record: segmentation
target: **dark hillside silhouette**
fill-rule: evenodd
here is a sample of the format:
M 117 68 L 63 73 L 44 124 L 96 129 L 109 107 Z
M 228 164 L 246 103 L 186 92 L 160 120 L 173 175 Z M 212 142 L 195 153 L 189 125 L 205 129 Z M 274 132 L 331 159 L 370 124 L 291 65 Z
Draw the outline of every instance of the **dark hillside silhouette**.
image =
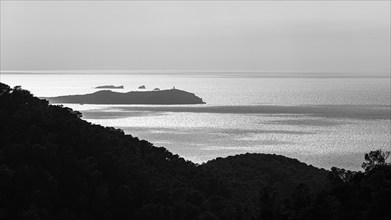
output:
M 92 124 L 81 119 L 81 113 L 61 106 L 49 105 L 48 101 L 39 99 L 19 87 L 11 88 L 4 84 L 0 84 L 0 219 L 190 219 L 369 219 L 374 216 L 378 219 L 389 219 L 387 206 L 391 190 L 390 165 L 379 157 L 367 157 L 370 168 L 364 173 L 355 173 L 335 168 L 331 172 L 306 165 L 297 160 L 275 155 L 255 154 L 248 154 L 216 159 L 201 165 L 197 165 L 169 152 L 164 148 L 154 147 L 151 143 L 126 134 L 122 130 Z
M 391 191 L 391 164 L 387 160 L 388 152 L 377 150 L 369 153 L 365 155 L 365 161 L 363 165 L 365 172 L 354 172 L 334 167 L 330 170 L 329 177 L 331 184 L 327 189 L 313 195 L 307 188 L 308 186 L 299 187 L 295 190 L 300 193 L 293 193 L 290 199 L 282 203 L 278 202 L 272 200 L 271 213 L 272 214 L 263 219 L 286 219 L 309 220 L 314 219 L 325 220 L 334 219 L 338 220 L 353 219 L 364 219 L 368 220 L 377 219 L 387 220 L 391 219 L 390 205 Z M 268 190 L 264 193 L 268 194 Z

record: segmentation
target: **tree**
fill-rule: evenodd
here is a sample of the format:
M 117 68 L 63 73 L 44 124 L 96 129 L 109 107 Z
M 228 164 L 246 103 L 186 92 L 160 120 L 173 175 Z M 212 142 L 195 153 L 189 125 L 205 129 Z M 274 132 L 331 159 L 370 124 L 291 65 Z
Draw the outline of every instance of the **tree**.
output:
M 383 152 L 383 151 L 379 149 L 380 150 L 372 151 L 369 153 L 365 154 L 365 162 L 363 162 L 362 167 L 366 172 L 369 171 L 378 166 L 382 166 L 387 165 L 387 160 L 390 155 L 390 153 L 389 151 Z
M 332 167 L 331 170 L 328 175 L 330 182 L 335 186 L 339 186 L 350 181 L 355 176 L 356 172 L 348 170 L 346 170 L 342 168 Z

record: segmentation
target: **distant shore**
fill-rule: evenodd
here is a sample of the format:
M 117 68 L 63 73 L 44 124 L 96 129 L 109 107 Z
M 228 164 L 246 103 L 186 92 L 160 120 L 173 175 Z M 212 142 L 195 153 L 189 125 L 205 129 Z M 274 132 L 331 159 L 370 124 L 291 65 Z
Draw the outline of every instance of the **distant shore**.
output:
M 187 104 L 205 104 L 205 102 L 199 97 L 192 93 L 186 91 L 175 89 L 169 89 L 171 90 L 149 91 L 133 91 L 125 93 L 114 92 L 109 90 L 104 90 L 89 94 L 79 95 L 74 95 L 51 97 L 41 97 L 48 100 L 52 103 L 68 103 L 91 104 L 135 104 L 158 105 L 164 105 Z

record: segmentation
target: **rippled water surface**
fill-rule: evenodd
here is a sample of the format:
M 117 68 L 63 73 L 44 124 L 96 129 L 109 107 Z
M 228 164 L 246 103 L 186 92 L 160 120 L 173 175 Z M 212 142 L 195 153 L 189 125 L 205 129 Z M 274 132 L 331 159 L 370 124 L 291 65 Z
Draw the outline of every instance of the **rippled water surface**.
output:
M 177 88 L 192 92 L 201 97 L 208 104 L 202 105 L 149 106 L 145 105 L 88 105 L 68 104 L 66 105 L 82 112 L 85 119 L 91 122 L 123 129 L 127 133 L 149 141 L 158 146 L 163 146 L 187 159 L 197 162 L 204 162 L 213 158 L 249 152 L 281 154 L 299 159 L 315 166 L 328 168 L 336 166 L 352 169 L 359 169 L 365 152 L 376 149 L 391 150 L 390 95 L 390 78 L 351 78 L 311 77 L 271 78 L 248 75 L 241 77 L 229 75 L 185 75 L 85 74 L 2 74 L 1 81 L 13 86 L 19 85 L 31 91 L 34 95 L 43 97 L 94 92 L 93 87 L 107 84 L 124 85 L 125 89 L 120 91 L 137 90 L 138 86 L 145 85 L 149 91 L 157 87 L 161 89 Z

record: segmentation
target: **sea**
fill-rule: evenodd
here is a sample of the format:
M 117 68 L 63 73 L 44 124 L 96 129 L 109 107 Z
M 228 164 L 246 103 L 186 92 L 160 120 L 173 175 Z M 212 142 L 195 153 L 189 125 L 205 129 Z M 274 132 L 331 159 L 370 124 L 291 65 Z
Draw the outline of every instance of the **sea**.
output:
M 263 153 L 284 155 L 321 168 L 329 169 L 333 166 L 353 170 L 360 170 L 366 152 L 379 149 L 391 151 L 391 117 L 390 113 L 391 97 L 391 82 L 389 76 L 376 77 L 350 74 L 304 73 L 285 74 L 281 73 L 197 72 L 162 72 L 79 72 L 53 72 L 49 73 L 25 72 L 1 73 L 0 81 L 11 86 L 19 85 L 28 90 L 37 97 L 49 97 L 53 96 L 91 93 L 97 91 L 94 87 L 104 85 L 123 85 L 124 89 L 114 91 L 120 92 L 139 91 L 138 86 L 146 85 L 146 90 L 175 88 L 193 93 L 203 99 L 207 104 L 193 105 L 114 105 L 62 104 L 83 113 L 83 119 L 96 124 L 122 129 L 125 133 L 148 141 L 159 147 L 164 147 L 173 153 L 193 162 L 200 164 L 216 158 L 248 153 Z

